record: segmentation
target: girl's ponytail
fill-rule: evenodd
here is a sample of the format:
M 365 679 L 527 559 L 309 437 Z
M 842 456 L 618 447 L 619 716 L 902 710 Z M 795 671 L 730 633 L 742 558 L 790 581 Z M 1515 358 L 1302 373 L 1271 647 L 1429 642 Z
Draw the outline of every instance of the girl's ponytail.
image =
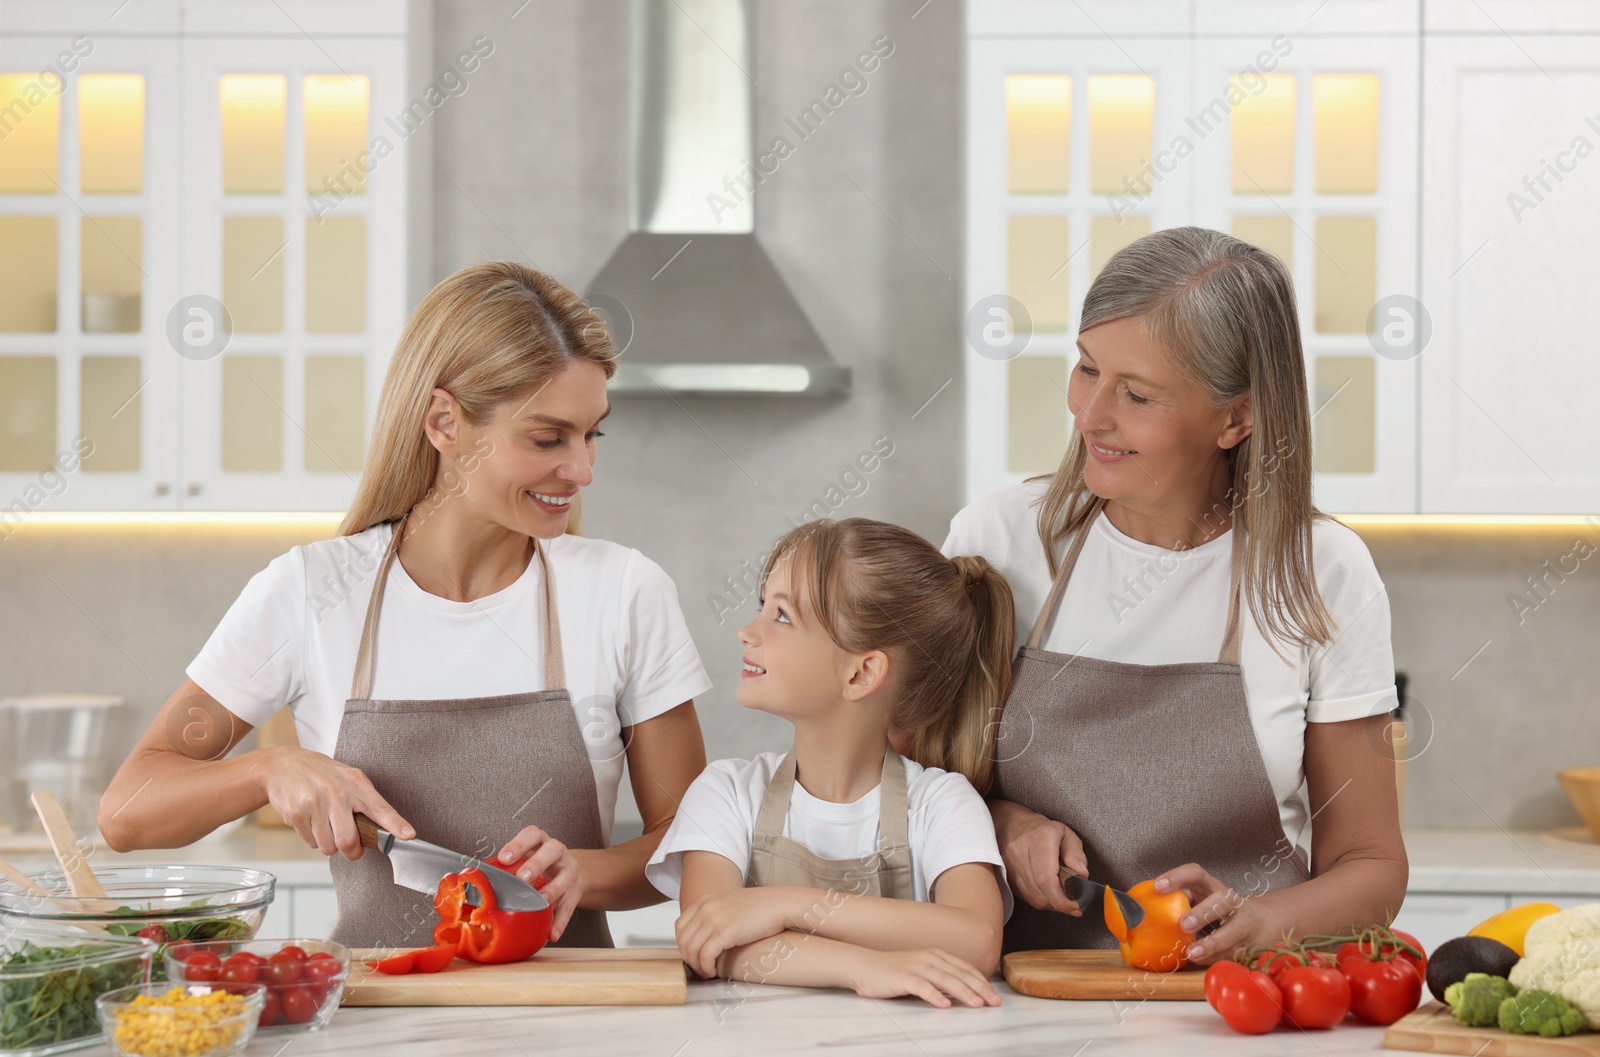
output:
M 951 558 L 972 605 L 976 633 L 954 706 L 916 733 L 912 742 L 912 755 L 919 763 L 965 774 L 980 794 L 987 794 L 993 778 L 996 732 L 1010 686 L 1015 625 L 1013 595 L 1005 578 L 983 557 L 962 555 Z

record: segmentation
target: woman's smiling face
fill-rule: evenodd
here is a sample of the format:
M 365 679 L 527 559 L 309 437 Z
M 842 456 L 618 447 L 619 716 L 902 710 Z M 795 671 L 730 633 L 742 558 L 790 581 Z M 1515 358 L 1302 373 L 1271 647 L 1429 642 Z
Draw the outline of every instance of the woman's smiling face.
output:
M 1170 511 L 1176 505 L 1190 505 L 1190 497 L 1202 489 L 1213 493 L 1219 477 L 1226 488 L 1226 451 L 1250 433 L 1249 394 L 1220 408 L 1213 405 L 1203 387 L 1178 371 L 1150 338 L 1141 317 L 1126 317 L 1102 323 L 1079 334 L 1080 357 L 1069 382 L 1067 403 L 1088 450 L 1083 480 L 1093 494 L 1151 516 Z
M 547 539 L 559 537 L 566 531 L 572 502 L 579 489 L 592 483 L 599 423 L 609 414 L 605 374 L 597 364 L 579 361 L 561 371 L 528 398 L 501 403 L 488 421 L 478 425 L 461 422 L 448 454 L 462 480 L 456 486 L 483 518 L 522 534 Z

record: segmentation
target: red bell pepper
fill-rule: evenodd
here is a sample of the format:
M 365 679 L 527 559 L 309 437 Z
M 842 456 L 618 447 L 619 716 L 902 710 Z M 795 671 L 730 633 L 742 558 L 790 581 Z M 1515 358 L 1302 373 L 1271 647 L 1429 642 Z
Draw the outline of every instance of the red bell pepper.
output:
M 368 967 L 389 975 L 403 975 L 411 972 L 432 973 L 442 970 L 458 955 L 457 944 L 449 943 L 432 947 L 404 951 L 381 960 L 367 963 Z
M 459 873 L 446 875 L 440 883 L 433 905 L 441 920 L 434 930 L 435 943 L 442 945 L 457 945 L 459 956 L 478 962 L 495 964 L 519 961 L 531 957 L 548 942 L 553 922 L 552 908 L 535 911 L 512 911 L 500 909 L 494 892 L 482 870 L 474 866 Z M 474 907 L 467 902 L 468 886 L 478 890 L 481 905 Z

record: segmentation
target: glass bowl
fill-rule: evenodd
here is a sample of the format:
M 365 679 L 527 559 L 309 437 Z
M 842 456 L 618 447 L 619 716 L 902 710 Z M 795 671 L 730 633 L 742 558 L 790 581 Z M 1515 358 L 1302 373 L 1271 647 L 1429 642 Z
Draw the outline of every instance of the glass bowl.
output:
M 4 1057 L 42 1057 L 101 1042 L 101 1029 L 92 1002 L 104 993 L 147 982 L 157 944 L 144 938 L 88 935 L 78 930 L 28 923 L 5 922 L 0 928 L 0 1053 Z M 74 1001 L 60 1001 L 62 994 L 72 995 Z
M 175 1038 L 184 1037 L 179 1051 L 187 1057 L 223 1057 L 241 1052 L 253 1037 L 265 1002 L 266 988 L 261 984 L 223 986 L 219 985 L 159 983 L 134 986 L 108 992 L 95 999 L 95 1009 L 111 1053 L 120 1057 L 157 1057 L 173 1052 Z M 174 1004 L 174 997 L 190 1000 Z
M 340 1005 L 351 963 L 351 952 L 346 946 L 326 940 L 291 938 L 242 941 L 218 941 L 196 944 L 191 950 L 169 949 L 166 955 L 166 973 L 171 982 L 214 983 L 225 988 L 236 982 L 258 982 L 267 985 L 269 996 L 260 1027 L 263 1032 L 282 1033 L 316 1030 L 327 1026 Z M 298 970 L 272 969 L 267 959 L 290 946 L 299 948 L 307 959 Z M 190 965 L 187 959 L 200 954 L 207 965 Z M 225 973 L 233 963 L 255 963 L 248 969 L 242 964 Z M 327 963 L 327 968 L 307 969 L 316 963 Z M 215 963 L 202 957 L 207 954 L 215 955 Z M 288 997 L 297 991 L 306 997 Z M 255 957 L 238 959 L 240 953 Z
M 184 864 L 98 867 L 94 873 L 107 892 L 107 899 L 72 896 L 63 873 L 55 871 L 33 875 L 32 879 L 50 894 L 48 898 L 31 895 L 8 882 L 0 883 L 0 919 L 22 920 L 59 926 L 76 926 L 88 932 L 143 936 L 157 942 L 159 949 L 152 965 L 152 980 L 164 980 L 166 947 L 178 941 L 197 942 L 224 939 L 253 939 L 275 894 L 275 877 L 268 872 L 234 867 Z

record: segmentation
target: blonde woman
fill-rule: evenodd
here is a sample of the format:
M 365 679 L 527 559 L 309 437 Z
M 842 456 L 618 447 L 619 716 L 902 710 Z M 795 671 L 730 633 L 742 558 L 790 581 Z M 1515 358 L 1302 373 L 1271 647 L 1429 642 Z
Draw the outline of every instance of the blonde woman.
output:
M 1181 927 L 1196 935 L 1187 956 L 1201 964 L 1227 955 L 1240 943 L 1274 943 L 1288 930 L 1320 934 L 1386 919 L 1401 907 L 1408 871 L 1399 825 L 1393 763 L 1384 735 L 1395 700 L 1388 600 L 1369 554 L 1355 533 L 1318 512 L 1312 504 L 1310 415 L 1292 281 L 1278 258 L 1224 234 L 1188 226 L 1151 233 L 1112 256 L 1086 295 L 1068 401 L 1075 427 L 1055 474 L 994 489 L 955 516 L 944 551 L 986 556 L 1013 584 L 1019 629 L 1030 629 L 1000 723 L 992 817 L 1018 906 L 1006 929 L 1006 950 L 1115 945 L 1103 925 L 1081 914 L 1062 889 L 1065 869 L 1122 889 L 1152 877 L 1160 890 L 1185 889 L 1196 905 Z M 1296 846 L 1313 816 L 1309 869 Z
M 553 936 L 566 946 L 611 946 L 603 911 L 660 902 L 643 871 L 681 797 L 706 760 L 692 698 L 710 687 L 669 580 L 659 567 L 633 549 L 571 533 L 578 491 L 591 482 L 615 359 L 608 334 L 587 305 L 562 284 L 536 270 L 504 262 L 468 266 L 445 279 L 422 300 L 399 342 L 384 384 L 365 473 L 337 538 L 291 549 L 251 580 L 187 671 L 188 676 L 129 756 L 101 803 L 99 826 L 113 849 L 180 846 L 269 803 L 313 846 L 330 857 L 340 909 L 334 939 L 358 948 L 430 944 L 433 913 L 428 897 L 396 886 L 382 855 L 362 856 L 353 816 L 363 812 L 387 829 L 509 864 L 528 880 L 541 875 L 555 912 Z M 286 705 L 292 710 L 301 747 L 251 751 L 224 758 L 246 733 Z M 624 757 L 645 823 L 644 836 L 608 847 Z

